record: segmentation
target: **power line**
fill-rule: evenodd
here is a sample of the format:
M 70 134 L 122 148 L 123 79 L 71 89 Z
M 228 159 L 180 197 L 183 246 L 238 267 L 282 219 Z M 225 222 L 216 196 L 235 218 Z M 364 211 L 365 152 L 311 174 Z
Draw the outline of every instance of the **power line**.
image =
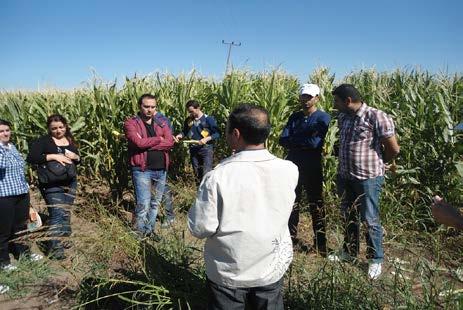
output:
M 241 46 L 241 42 L 237 42 L 235 43 L 234 41 L 230 42 L 226 42 L 223 40 L 222 39 L 222 44 L 224 44 L 229 45 L 227 59 L 225 74 L 226 76 L 229 72 L 229 66 L 230 60 L 231 50 L 233 46 Z

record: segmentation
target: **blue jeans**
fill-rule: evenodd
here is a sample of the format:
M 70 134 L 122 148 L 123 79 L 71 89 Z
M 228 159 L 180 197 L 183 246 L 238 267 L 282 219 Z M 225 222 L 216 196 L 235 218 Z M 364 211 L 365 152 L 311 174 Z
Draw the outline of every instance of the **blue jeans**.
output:
M 135 229 L 143 234 L 149 234 L 154 232 L 156 219 L 158 211 L 158 208 L 161 203 L 165 187 L 166 179 L 166 170 L 147 170 L 143 171 L 138 167 L 132 167 L 132 174 L 136 198 L 135 219 Z
M 197 185 L 199 185 L 204 175 L 208 172 L 212 170 L 213 162 L 213 145 L 204 145 L 202 146 L 194 146 L 190 148 L 190 153 L 191 161 L 195 176 Z
M 359 252 L 359 215 L 362 222 L 366 223 L 367 227 L 366 237 L 367 247 L 367 257 L 376 263 L 382 263 L 384 254 L 382 241 L 383 237 L 383 230 L 381 224 L 379 210 L 379 198 L 384 181 L 384 177 L 380 176 L 364 180 L 349 180 L 338 176 L 338 193 L 342 198 L 341 205 L 341 209 L 346 225 L 345 229 L 344 250 L 351 256 L 356 257 Z
M 49 231 L 49 236 L 54 237 L 61 237 L 70 236 L 72 231 L 71 229 L 70 220 L 71 215 L 70 208 L 73 204 L 75 199 L 77 186 L 77 180 L 75 179 L 67 186 L 57 186 L 41 188 L 42 195 L 47 205 L 49 215 L 48 224 L 50 226 Z M 63 246 L 60 240 L 54 240 L 48 241 L 48 251 L 58 253 L 63 251 Z

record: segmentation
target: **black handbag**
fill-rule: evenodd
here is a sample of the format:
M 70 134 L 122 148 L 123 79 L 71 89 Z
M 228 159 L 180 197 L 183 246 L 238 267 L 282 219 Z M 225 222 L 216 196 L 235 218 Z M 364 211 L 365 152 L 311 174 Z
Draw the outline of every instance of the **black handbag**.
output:
M 47 161 L 46 163 L 38 165 L 37 171 L 38 179 L 40 183 L 45 184 L 58 183 L 73 180 L 77 175 L 75 163 L 63 165 L 57 161 Z

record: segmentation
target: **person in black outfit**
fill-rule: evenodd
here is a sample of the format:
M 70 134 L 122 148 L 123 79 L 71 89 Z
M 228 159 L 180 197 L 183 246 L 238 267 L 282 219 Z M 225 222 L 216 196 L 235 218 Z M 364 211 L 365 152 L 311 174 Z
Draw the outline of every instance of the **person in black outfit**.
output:
M 47 122 L 48 134 L 34 141 L 30 146 L 27 161 L 32 164 L 40 165 L 48 162 L 55 161 L 63 165 L 77 165 L 80 161 L 79 153 L 66 119 L 57 113 L 48 117 Z M 71 232 L 70 219 L 70 208 L 74 203 L 77 187 L 77 177 L 58 182 L 42 183 L 39 179 L 39 188 L 44 199 L 48 207 L 49 218 L 48 223 L 51 237 L 61 237 L 70 236 Z M 54 239 L 47 242 L 47 251 L 50 258 L 59 259 L 64 259 L 64 247 L 61 240 Z
M 299 167 L 299 181 L 296 190 L 296 205 L 291 214 L 289 221 L 289 227 L 291 236 L 294 244 L 298 244 L 297 230 L 302 199 L 302 191 L 305 190 L 309 206 L 309 210 L 312 218 L 314 235 L 314 246 L 321 256 L 326 256 L 327 252 L 326 245 L 326 213 L 323 201 L 323 174 L 322 153 L 325 137 L 327 133 L 330 121 L 330 116 L 326 112 L 322 111 L 317 108 L 317 103 L 320 97 L 320 88 L 314 84 L 305 84 L 301 87 L 299 100 L 301 109 L 291 115 L 283 131 L 278 143 L 288 150 L 288 155 L 286 159 L 291 161 Z

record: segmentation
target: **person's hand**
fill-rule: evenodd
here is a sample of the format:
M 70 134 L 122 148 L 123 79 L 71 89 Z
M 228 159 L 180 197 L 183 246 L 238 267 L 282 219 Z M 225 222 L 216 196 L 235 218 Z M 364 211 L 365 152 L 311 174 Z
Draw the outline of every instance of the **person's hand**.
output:
M 46 158 L 47 158 L 47 161 L 51 161 L 53 160 L 57 161 L 63 165 L 63 166 L 67 164 L 72 164 L 72 160 L 64 155 L 62 154 L 48 154 Z
M 463 218 L 459 211 L 446 202 L 441 197 L 437 195 L 433 197 L 433 202 L 431 206 L 431 211 L 433 216 L 438 223 L 454 227 L 458 229 L 462 229 L 463 225 Z
M 35 211 L 31 206 L 29 209 L 29 219 L 33 222 L 37 221 L 37 211 Z
M 79 160 L 79 156 L 75 153 L 66 149 L 65 148 L 65 152 L 64 155 L 68 158 L 72 160 L 76 160 L 77 161 Z
M 199 140 L 198 144 L 199 142 L 199 145 L 203 145 L 207 144 L 208 141 L 210 141 L 209 137 L 204 137 L 206 138 L 201 138 L 203 139 Z
M 177 134 L 177 135 L 173 137 L 175 142 L 178 143 L 179 143 L 179 142 L 183 137 L 183 135 L 181 134 Z
M 389 171 L 394 174 L 395 174 L 397 170 L 397 166 L 395 162 L 395 160 L 393 160 L 391 164 L 387 165 L 385 165 L 385 169 L 388 171 Z

